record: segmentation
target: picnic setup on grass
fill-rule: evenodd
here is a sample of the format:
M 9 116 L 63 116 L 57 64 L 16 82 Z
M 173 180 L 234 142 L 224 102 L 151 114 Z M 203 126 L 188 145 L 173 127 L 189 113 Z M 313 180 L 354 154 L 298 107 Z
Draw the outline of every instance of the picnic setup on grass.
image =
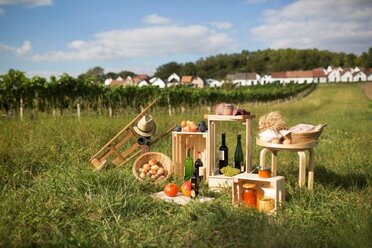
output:
M 199 188 L 202 183 L 207 184 L 210 190 L 215 191 L 231 187 L 232 204 L 253 208 L 266 213 L 274 213 L 285 200 L 285 176 L 277 175 L 278 161 L 278 153 L 287 152 L 296 152 L 299 158 L 298 167 L 298 182 L 300 187 L 304 187 L 306 182 L 306 169 L 308 179 L 307 186 L 309 190 L 313 190 L 314 172 L 314 150 L 318 143 L 318 139 L 326 125 L 322 124 L 317 125 L 301 124 L 289 127 L 279 112 L 271 112 L 260 117 L 258 123 L 258 132 L 255 142 L 260 149 L 259 166 L 252 166 L 252 148 L 253 144 L 252 123 L 256 116 L 244 109 L 239 109 L 232 104 L 222 102 L 215 107 L 215 114 L 205 114 L 203 120 L 198 123 L 184 119 L 180 125 L 172 125 L 163 133 L 156 135 L 156 123 L 154 117 L 147 113 L 150 108 L 156 104 L 156 99 L 133 119 L 94 155 L 90 159 L 95 171 L 103 170 L 110 163 L 119 166 L 123 166 L 134 160 L 132 167 L 133 175 L 140 181 L 146 180 L 152 182 L 167 181 L 174 178 L 185 182 L 180 186 L 174 183 L 167 183 L 162 191 L 151 195 L 164 200 L 181 204 L 186 204 L 193 199 L 202 202 L 210 201 L 214 199 L 199 194 Z M 171 132 L 172 152 L 171 158 L 165 154 L 154 151 L 150 151 L 150 147 Z M 228 125 L 234 122 L 242 127 L 234 134 L 221 132 L 221 143 L 217 133 L 221 123 Z M 228 148 L 226 144 L 226 135 L 236 135 L 236 145 L 234 150 Z M 266 157 L 267 153 L 271 153 L 271 163 L 266 163 Z M 229 165 L 229 158 L 233 158 L 233 165 Z M 245 146 L 241 146 L 243 139 Z

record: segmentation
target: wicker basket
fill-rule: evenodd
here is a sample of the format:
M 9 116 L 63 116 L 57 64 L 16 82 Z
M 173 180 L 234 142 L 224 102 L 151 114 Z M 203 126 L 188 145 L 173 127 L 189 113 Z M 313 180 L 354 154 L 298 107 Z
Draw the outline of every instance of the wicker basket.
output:
M 149 162 L 150 159 L 155 159 L 158 161 L 158 165 L 160 165 L 165 168 L 168 172 L 167 176 L 163 179 L 161 180 L 167 180 L 173 172 L 173 168 L 172 161 L 169 157 L 162 153 L 154 152 L 148 152 L 139 156 L 135 161 L 132 168 L 133 175 L 139 180 L 143 180 L 143 179 L 139 177 L 138 171 L 144 164 Z
M 327 125 L 325 124 L 323 125 L 322 125 L 320 129 L 315 131 L 303 132 L 292 132 L 289 134 L 289 138 L 290 138 L 292 142 L 291 142 L 292 144 L 305 143 L 317 141 L 323 130 L 323 128 Z

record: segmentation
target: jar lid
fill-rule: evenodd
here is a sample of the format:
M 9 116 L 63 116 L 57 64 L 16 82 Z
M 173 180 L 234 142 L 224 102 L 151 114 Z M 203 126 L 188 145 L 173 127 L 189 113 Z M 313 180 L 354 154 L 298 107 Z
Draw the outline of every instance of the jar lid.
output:
M 256 185 L 252 183 L 245 183 L 247 184 L 243 184 L 243 188 L 250 189 L 252 189 L 256 187 Z
M 272 201 L 273 199 L 273 198 L 265 196 L 262 197 L 258 200 L 263 201 Z

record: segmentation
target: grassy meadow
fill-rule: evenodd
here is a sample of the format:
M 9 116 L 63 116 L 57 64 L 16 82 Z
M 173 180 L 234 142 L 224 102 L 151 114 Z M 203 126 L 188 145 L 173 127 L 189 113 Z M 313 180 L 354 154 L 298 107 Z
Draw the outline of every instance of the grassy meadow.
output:
M 150 194 L 162 190 L 164 183 L 156 185 L 137 181 L 131 171 L 131 164 L 119 168 L 111 167 L 100 172 L 93 172 L 89 160 L 92 155 L 133 118 L 133 114 L 116 116 L 111 118 L 100 116 L 84 116 L 79 120 L 74 115 L 51 118 L 40 114 L 35 118 L 27 118 L 22 122 L 14 118 L 0 118 L 0 247 L 19 246 L 147 247 L 369 247 L 372 243 L 372 131 L 372 103 L 357 84 L 320 85 L 311 94 L 300 100 L 266 104 L 240 104 L 239 107 L 249 110 L 255 115 L 253 135 L 257 135 L 257 123 L 260 116 L 274 110 L 280 111 L 290 125 L 301 123 L 317 124 L 327 123 L 315 152 L 315 176 L 313 192 L 298 187 L 298 159 L 296 153 L 279 153 L 278 174 L 286 177 L 286 202 L 275 216 L 269 216 L 250 209 L 231 205 L 231 190 L 225 190 L 220 193 L 209 192 L 204 184 L 202 194 L 216 198 L 212 203 L 192 202 L 184 207 L 151 198 Z M 184 120 L 201 121 L 207 110 L 188 110 L 170 117 L 165 109 L 150 112 L 155 118 L 159 133 Z M 235 148 L 237 130 L 244 128 L 236 123 L 223 123 L 218 129 L 227 132 L 227 142 L 231 155 Z M 150 149 L 171 155 L 171 139 L 168 135 Z M 253 163 L 258 166 L 260 147 L 253 144 Z

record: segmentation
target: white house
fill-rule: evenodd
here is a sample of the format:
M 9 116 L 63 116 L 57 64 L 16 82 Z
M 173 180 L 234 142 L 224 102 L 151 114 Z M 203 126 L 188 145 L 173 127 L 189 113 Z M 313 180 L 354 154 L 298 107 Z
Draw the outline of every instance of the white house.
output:
M 147 81 L 148 80 L 142 79 L 143 80 L 139 81 L 137 86 L 139 87 L 148 86 L 151 84 Z
M 160 88 L 165 88 L 166 86 L 166 84 L 161 78 L 155 77 L 152 78 L 148 81 L 150 82 L 152 86 L 156 86 Z
M 206 79 L 206 84 L 210 87 L 220 87 L 222 86 L 222 82 L 219 81 L 214 79 Z
M 257 85 L 259 80 L 260 80 L 260 75 L 254 72 L 252 73 L 237 73 L 235 74 L 235 78 L 232 82 L 240 86 L 246 86 Z
M 193 87 L 198 88 L 203 88 L 205 84 L 203 79 L 198 76 L 194 76 L 192 79 L 192 82 L 191 82 L 193 86 Z
M 328 73 L 332 72 L 334 70 L 333 66 L 329 65 L 326 70 Z
M 312 83 L 314 80 L 313 72 L 311 71 L 286 71 L 287 81 L 291 82 L 291 81 L 299 84 L 308 83 Z
M 355 71 L 355 70 L 354 68 L 353 79 L 352 81 L 356 82 L 367 81 L 367 77 L 366 73 L 363 72 L 359 70 L 360 71 Z
M 356 66 L 353 71 L 353 72 L 357 72 L 361 71 L 359 67 L 357 66 Z
M 341 72 L 338 71 L 340 70 L 332 70 L 329 74 L 328 72 L 327 79 L 328 77 L 328 82 L 339 82 L 341 77 Z
M 268 84 L 270 84 L 272 82 L 272 78 L 271 75 L 264 75 L 260 78 L 259 82 L 261 85 Z
M 353 80 L 353 75 L 350 69 L 351 68 L 345 68 L 341 74 L 340 77 L 340 81 L 343 82 L 352 82 Z
M 370 71 L 368 72 L 367 81 L 372 81 L 372 71 Z
M 104 82 L 105 87 L 106 86 L 110 85 L 113 80 L 111 79 L 113 78 L 107 78 Z
M 176 85 L 179 85 L 181 80 L 180 76 L 179 76 L 175 73 L 174 73 L 170 75 L 167 80 L 167 85 L 168 87 Z
M 328 79 L 327 76 L 324 71 L 323 68 L 318 68 L 313 70 L 312 69 L 313 81 L 315 83 L 327 83 Z

